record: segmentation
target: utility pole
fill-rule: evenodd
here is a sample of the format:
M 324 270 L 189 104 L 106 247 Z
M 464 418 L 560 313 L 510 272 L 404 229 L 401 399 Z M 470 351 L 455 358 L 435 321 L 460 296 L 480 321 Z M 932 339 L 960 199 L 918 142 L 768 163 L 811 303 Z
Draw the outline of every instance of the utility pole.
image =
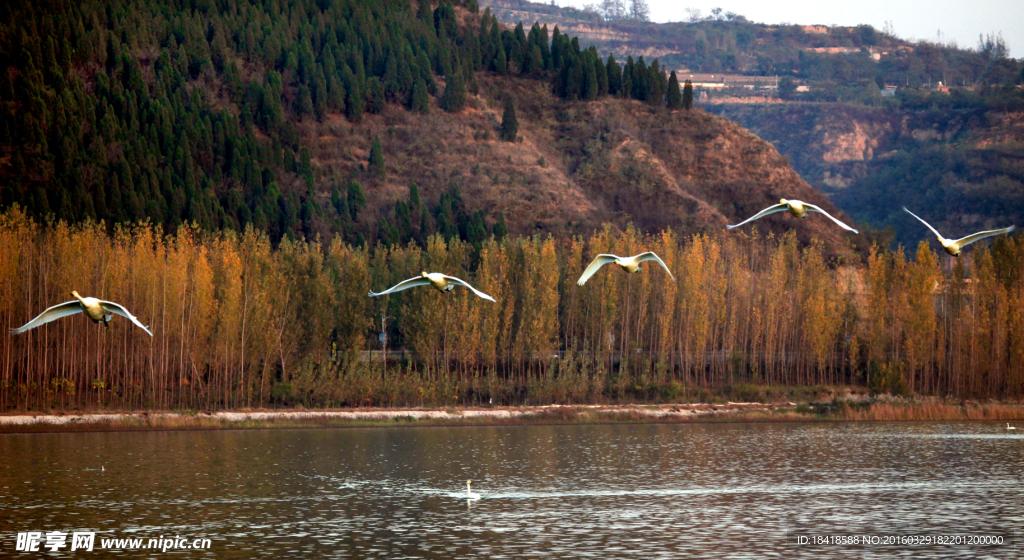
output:
M 386 381 L 386 365 L 387 357 L 386 352 L 387 336 L 386 331 L 386 319 L 391 318 L 385 315 L 387 314 L 382 310 L 381 319 L 381 332 L 378 337 L 378 338 L 382 345 L 382 355 L 383 367 L 382 382 Z

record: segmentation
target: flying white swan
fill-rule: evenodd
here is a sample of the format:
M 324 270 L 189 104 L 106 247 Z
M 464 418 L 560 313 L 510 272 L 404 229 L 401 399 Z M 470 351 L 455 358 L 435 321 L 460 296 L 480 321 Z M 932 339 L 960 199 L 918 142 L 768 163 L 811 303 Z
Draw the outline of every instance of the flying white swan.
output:
M 481 298 L 494 302 L 495 300 L 490 296 L 476 289 L 466 282 L 460 279 L 438 273 L 430 273 L 422 272 L 420 277 L 414 277 L 404 281 L 385 291 L 379 293 L 369 292 L 369 297 L 375 297 L 408 289 L 416 286 L 431 285 L 440 292 L 446 292 L 451 290 L 457 285 L 461 285 L 467 287 L 476 295 Z
M 1016 430 L 1016 427 L 1010 426 L 1007 422 L 1006 426 L 1006 430 Z
M 793 200 L 781 199 L 779 204 L 767 208 L 759 212 L 741 223 L 734 225 L 727 225 L 728 230 L 738 227 L 767 215 L 783 211 L 789 211 L 791 215 L 798 218 L 802 218 L 806 217 L 808 211 L 821 213 L 825 215 L 843 228 L 854 233 L 859 233 L 858 230 L 847 225 L 837 219 L 816 205 L 797 200 Z
M 472 480 L 467 480 L 467 499 L 472 500 L 476 500 L 480 499 L 480 495 L 476 493 L 472 492 L 471 487 Z
M 153 336 L 148 328 L 122 306 L 113 302 L 105 301 L 90 297 L 82 298 L 75 290 L 70 293 L 77 299 L 50 307 L 28 323 L 19 328 L 11 329 L 12 334 L 17 335 L 39 326 L 64 317 L 82 312 L 90 319 L 96 323 L 102 322 L 107 327 L 114 314 L 120 315 L 127 318 L 149 335 Z
M 657 261 L 669 274 L 675 280 L 665 263 L 653 252 L 645 252 L 631 257 L 619 257 L 615 255 L 607 254 L 599 254 L 585 270 L 579 279 L 577 284 L 582 286 L 597 270 L 606 264 L 614 262 L 627 272 L 634 273 L 641 271 L 639 264 L 644 261 L 651 260 Z
M 1010 227 L 997 230 L 982 231 L 962 238 L 957 240 L 946 239 L 931 226 L 921 218 L 914 214 L 905 207 L 902 207 L 905 211 L 919 220 L 930 230 L 935 234 L 946 252 L 953 256 L 959 256 L 963 247 L 978 240 L 997 235 L 1013 232 L 1016 226 L 1012 225 Z

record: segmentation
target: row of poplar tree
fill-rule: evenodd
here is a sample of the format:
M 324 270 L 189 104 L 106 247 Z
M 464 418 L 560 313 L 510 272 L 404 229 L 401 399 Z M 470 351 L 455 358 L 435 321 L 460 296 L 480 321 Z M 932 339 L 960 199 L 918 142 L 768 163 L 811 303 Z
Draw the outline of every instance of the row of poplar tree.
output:
M 649 235 L 606 228 L 584 238 L 489 237 L 476 246 L 434 234 L 424 245 L 353 246 L 336 239 L 328 246 L 285 238 L 277 248 L 258 230 L 207 232 L 186 226 L 169 236 L 149 224 L 120 225 L 112 235 L 94 223 L 41 225 L 17 209 L 0 215 L 0 348 L 0 410 L 57 407 L 226 408 L 302 403 L 308 406 L 453 404 L 489 401 L 506 404 L 653 401 L 685 398 L 683 391 L 748 384 L 769 385 L 867 384 L 872 390 L 962 397 L 1020 397 L 1024 390 L 1024 241 L 1004 238 L 955 260 L 921 242 L 912 260 L 902 252 L 872 251 L 864 264 L 831 263 L 817 244 L 800 248 L 792 234 L 779 238 L 723 233 L 712 236 Z M 105 329 L 81 316 L 67 317 L 13 337 L 6 329 L 24 324 L 45 308 L 68 299 L 70 290 L 119 302 L 151 328 L 153 338 L 121 318 Z M 636 254 L 646 249 L 660 254 L 675 280 L 655 265 L 630 276 L 608 265 L 581 287 L 575 281 L 598 253 Z M 487 302 L 461 287 L 442 295 L 425 286 L 374 299 L 367 296 L 425 271 L 441 271 L 465 280 L 496 299 Z M 377 336 L 384 332 L 395 355 L 384 369 Z

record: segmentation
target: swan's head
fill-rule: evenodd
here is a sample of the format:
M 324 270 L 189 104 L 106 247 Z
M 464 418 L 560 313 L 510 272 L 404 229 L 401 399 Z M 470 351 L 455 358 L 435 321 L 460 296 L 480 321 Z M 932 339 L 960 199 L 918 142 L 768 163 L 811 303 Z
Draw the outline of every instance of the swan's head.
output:
M 75 298 L 80 300 L 82 299 L 78 292 L 73 290 L 71 293 L 71 295 Z
M 786 199 L 780 199 L 780 204 L 788 204 L 788 200 Z
M 427 278 L 429 274 L 424 271 L 423 272 L 422 270 L 421 275 L 423 278 Z

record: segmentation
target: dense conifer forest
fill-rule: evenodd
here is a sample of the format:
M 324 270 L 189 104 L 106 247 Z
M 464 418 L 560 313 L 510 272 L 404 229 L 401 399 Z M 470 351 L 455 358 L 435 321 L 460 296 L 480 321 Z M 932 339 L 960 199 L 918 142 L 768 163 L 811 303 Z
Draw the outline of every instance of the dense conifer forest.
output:
M 412 4 L 406 0 L 344 1 L 331 2 L 10 2 L 0 9 L 0 100 L 0 209 L 17 204 L 40 219 L 129 223 L 148 219 L 170 233 L 186 222 L 207 229 L 243 230 L 249 223 L 277 242 L 284 236 L 313 237 L 313 221 L 330 223 L 330 233 L 351 242 L 424 240 L 434 230 L 478 241 L 482 230 L 496 227 L 458 206 L 458 185 L 429 208 L 394 207 L 394 224 L 361 224 L 357 219 L 366 202 L 364 189 L 385 171 L 379 141 L 364 169 L 345 177 L 316 177 L 308 141 L 300 133 L 301 123 L 340 113 L 353 124 L 391 104 L 416 112 L 428 112 L 432 95 L 444 111 L 459 112 L 466 106 L 466 92 L 477 93 L 477 73 L 513 74 L 550 81 L 560 98 L 585 100 L 616 94 L 663 106 L 667 79 L 656 63 L 628 60 L 623 71 L 613 59 L 600 60 L 593 49 L 581 50 L 577 41 L 541 26 L 504 28 L 487 12 L 480 14 L 473 0 L 455 7 L 449 2 Z

